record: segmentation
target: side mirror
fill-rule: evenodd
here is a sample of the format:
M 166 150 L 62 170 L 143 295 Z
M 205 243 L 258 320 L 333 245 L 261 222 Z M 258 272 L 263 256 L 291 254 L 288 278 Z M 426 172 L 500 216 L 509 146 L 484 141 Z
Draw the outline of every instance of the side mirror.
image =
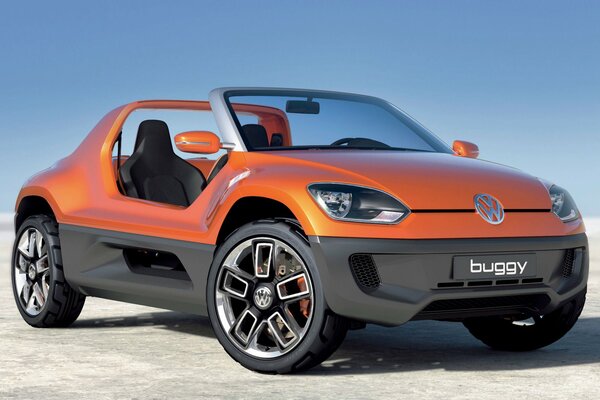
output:
M 452 148 L 453 150 L 459 157 L 477 158 L 479 155 L 479 149 L 477 145 L 470 142 L 459 140 L 454 140 Z
M 218 152 L 221 148 L 221 143 L 219 137 L 211 131 L 189 131 L 175 135 L 175 142 L 177 149 L 183 152 L 189 153 L 212 154 Z

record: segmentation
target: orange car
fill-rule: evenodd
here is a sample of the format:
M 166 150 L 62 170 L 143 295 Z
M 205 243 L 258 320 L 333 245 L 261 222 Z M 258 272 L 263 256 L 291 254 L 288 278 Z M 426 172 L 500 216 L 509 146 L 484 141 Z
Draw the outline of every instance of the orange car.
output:
M 218 340 L 234 360 L 255 371 L 284 373 L 307 369 L 322 362 L 336 350 L 348 331 L 372 323 L 393 326 L 420 319 L 461 321 L 477 339 L 498 350 L 531 350 L 551 344 L 570 331 L 584 306 L 589 262 L 584 223 L 570 194 L 560 187 L 505 166 L 477 160 L 478 146 L 459 140 L 450 148 L 418 123 L 386 101 L 368 96 L 333 92 L 290 89 L 230 88 L 212 90 L 209 101 L 138 101 L 108 112 L 72 154 L 30 179 L 21 190 L 16 205 L 16 239 L 13 256 L 12 279 L 17 307 L 27 323 L 37 327 L 67 326 L 77 319 L 87 295 L 200 314 L 209 316 Z M 176 111 L 213 118 L 183 131 L 177 124 L 154 118 L 135 120 L 133 114 Z M 213 122 L 219 135 L 206 129 Z

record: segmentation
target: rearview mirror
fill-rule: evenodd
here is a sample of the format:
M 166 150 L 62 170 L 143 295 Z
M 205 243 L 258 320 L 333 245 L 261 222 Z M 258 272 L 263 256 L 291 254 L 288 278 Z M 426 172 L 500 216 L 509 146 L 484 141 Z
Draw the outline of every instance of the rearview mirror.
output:
M 212 154 L 218 152 L 221 147 L 221 143 L 219 137 L 211 131 L 189 131 L 175 135 L 175 142 L 177 149 L 183 152 L 189 153 Z
M 454 140 L 452 148 L 453 150 L 459 157 L 477 158 L 479 155 L 479 149 L 477 145 L 470 142 L 459 140 Z
M 286 113 L 307 114 L 319 114 L 320 110 L 320 103 L 309 100 L 304 101 L 302 100 L 288 100 L 286 103 Z

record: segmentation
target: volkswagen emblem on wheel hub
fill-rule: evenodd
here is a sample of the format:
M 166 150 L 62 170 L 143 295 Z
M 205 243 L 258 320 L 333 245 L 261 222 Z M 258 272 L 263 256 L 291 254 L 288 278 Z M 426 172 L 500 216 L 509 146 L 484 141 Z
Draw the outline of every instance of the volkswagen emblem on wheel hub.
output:
M 477 194 L 474 198 L 475 207 L 480 216 L 488 223 L 496 225 L 502 223 L 504 218 L 504 209 L 501 203 L 497 199 L 490 195 L 486 194 Z
M 36 279 L 37 273 L 36 268 L 34 264 L 31 264 L 28 269 L 27 274 L 29 279 L 32 281 Z
M 263 310 L 269 308 L 272 303 L 272 292 L 269 288 L 265 286 L 261 286 L 255 291 L 254 296 L 254 302 L 257 307 Z

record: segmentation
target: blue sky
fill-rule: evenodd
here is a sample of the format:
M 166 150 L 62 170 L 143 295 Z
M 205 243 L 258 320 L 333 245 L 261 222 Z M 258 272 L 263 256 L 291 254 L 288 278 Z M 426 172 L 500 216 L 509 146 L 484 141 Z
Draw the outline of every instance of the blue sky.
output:
M 0 135 L 3 151 L 0 160 L 0 211 L 10 211 L 22 182 L 29 176 L 71 152 L 94 125 L 111 108 L 133 100 L 149 98 L 205 99 L 209 89 L 220 86 L 287 86 L 349 91 L 385 97 L 417 119 L 447 142 L 459 137 L 479 144 L 482 158 L 514 166 L 569 188 L 586 217 L 600 215 L 600 2 L 516 1 L 217 1 L 213 2 L 153 1 L 41 2 L 4 2 L 0 19 Z

